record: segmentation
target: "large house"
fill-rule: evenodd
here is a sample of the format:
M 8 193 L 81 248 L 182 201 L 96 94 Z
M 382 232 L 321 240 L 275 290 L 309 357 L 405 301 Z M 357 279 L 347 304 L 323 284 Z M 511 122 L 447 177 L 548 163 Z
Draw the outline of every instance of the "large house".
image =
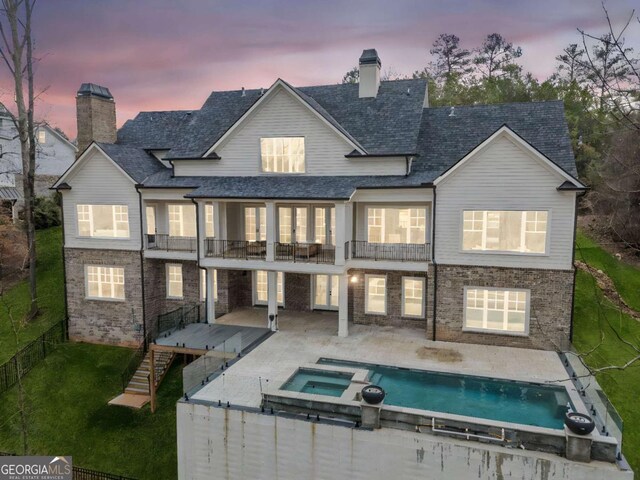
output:
M 577 176 L 562 101 L 431 108 L 425 79 L 380 81 L 381 62 L 375 50 L 365 50 L 360 58 L 359 83 L 296 87 L 281 79 L 265 89 L 213 92 L 199 110 L 143 112 L 116 130 L 114 98 L 106 87 L 84 83 L 77 94 L 79 158 L 53 186 L 63 195 L 64 256 L 69 334 L 75 340 L 135 346 L 147 341 L 151 368 L 135 380 L 154 405 L 158 355 L 198 354 L 197 368 L 185 368 L 185 396 L 178 404 L 178 478 L 508 478 L 632 478 L 620 454 L 620 438 L 608 416 L 598 415 L 594 433 L 582 437 L 562 426 L 567 409 L 584 415 L 601 406 L 587 401 L 597 382 L 581 385 L 568 357 L 561 361 L 556 353 L 570 349 L 574 290 L 574 240 L 577 197 L 586 189 Z M 389 390 L 384 405 L 366 404 L 362 387 L 373 382 Z M 189 324 L 183 312 L 203 306 L 205 323 Z M 167 329 L 161 323 L 177 311 L 182 316 Z
M 37 144 L 36 149 L 35 195 L 48 195 L 52 192 L 48 189 L 54 181 L 71 166 L 76 157 L 77 147 L 60 131 L 43 122 L 37 126 L 35 136 Z M 0 111 L 0 203 L 11 206 L 14 219 L 17 219 L 17 211 L 23 200 L 21 147 L 16 128 L 10 115 L 4 111 Z
M 205 301 L 208 321 L 242 306 L 265 305 L 265 321 L 280 310 L 337 310 L 340 336 L 347 336 L 351 323 L 420 327 L 429 339 L 548 349 L 565 348 L 570 341 L 574 276 L 573 247 L 577 195 L 585 189 L 577 175 L 561 101 L 430 108 L 425 80 L 380 81 L 380 61 L 375 50 L 366 50 L 360 59 L 360 83 L 297 88 L 280 79 L 267 89 L 213 92 L 200 110 L 142 112 L 116 132 L 114 100 L 107 88 L 85 83 L 77 95 L 79 159 L 54 185 L 63 196 L 65 237 L 64 245 L 70 336 L 78 340 L 137 345 L 156 316 L 181 304 Z

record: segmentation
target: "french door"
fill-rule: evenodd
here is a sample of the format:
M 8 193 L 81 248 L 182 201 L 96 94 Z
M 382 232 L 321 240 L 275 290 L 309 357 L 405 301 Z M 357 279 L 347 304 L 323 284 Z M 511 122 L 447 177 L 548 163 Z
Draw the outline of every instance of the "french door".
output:
M 278 207 L 279 239 L 279 243 L 306 243 L 308 238 L 307 232 L 308 220 L 308 207 Z
M 244 208 L 244 220 L 245 240 L 253 242 L 258 241 L 266 241 L 266 207 L 249 206 Z
M 336 275 L 316 275 L 314 285 L 314 308 L 318 309 L 333 310 L 337 310 L 339 305 L 339 277 Z

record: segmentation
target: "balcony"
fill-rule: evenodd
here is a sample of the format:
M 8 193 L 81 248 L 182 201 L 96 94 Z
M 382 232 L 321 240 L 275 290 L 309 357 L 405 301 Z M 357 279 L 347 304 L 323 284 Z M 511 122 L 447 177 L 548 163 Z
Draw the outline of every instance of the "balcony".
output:
M 253 242 L 241 240 L 220 240 L 213 238 L 205 238 L 205 256 L 212 258 L 237 259 L 253 259 L 266 260 L 266 241 L 257 241 Z
M 335 264 L 335 246 L 316 243 L 284 243 L 276 242 L 275 247 L 275 261 L 288 261 L 296 263 Z
M 196 252 L 197 248 L 197 239 L 194 237 L 181 237 L 171 236 L 167 234 L 145 234 L 146 249 L 151 250 L 185 252 Z
M 375 243 L 370 243 L 366 241 L 350 241 L 345 246 L 345 254 L 349 253 L 352 259 L 383 260 L 389 261 L 412 262 L 424 262 L 430 260 L 430 247 L 429 243 L 419 244 Z

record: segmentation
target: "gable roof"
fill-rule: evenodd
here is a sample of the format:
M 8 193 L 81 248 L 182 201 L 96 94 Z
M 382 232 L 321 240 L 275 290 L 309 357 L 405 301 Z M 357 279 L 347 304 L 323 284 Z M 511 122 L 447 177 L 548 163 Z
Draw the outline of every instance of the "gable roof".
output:
M 292 87 L 284 81 L 294 92 L 331 125 L 370 154 L 415 153 L 426 88 L 426 79 L 382 81 L 376 98 L 359 98 L 359 86 L 355 84 L 344 84 L 304 87 Z M 153 149 L 170 148 L 167 158 L 200 158 L 265 94 L 266 90 L 255 89 L 218 92 L 213 92 L 200 109 L 193 112 L 143 112 L 125 124 L 118 133 L 118 142 Z
M 540 102 L 466 106 L 456 106 L 451 117 L 451 107 L 426 108 L 423 113 L 418 150 L 420 157 L 414 162 L 414 171 L 432 181 L 450 168 L 498 130 L 505 125 L 552 162 L 573 177 L 578 178 L 562 101 L 544 101 Z

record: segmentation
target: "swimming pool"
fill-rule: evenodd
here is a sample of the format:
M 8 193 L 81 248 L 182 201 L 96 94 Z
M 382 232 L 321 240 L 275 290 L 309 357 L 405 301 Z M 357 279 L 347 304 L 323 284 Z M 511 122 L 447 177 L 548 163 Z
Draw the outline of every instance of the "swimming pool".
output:
M 340 372 L 316 370 L 307 368 L 301 368 L 280 388 L 284 390 L 339 397 L 343 394 L 343 392 L 350 386 L 353 374 Z
M 369 381 L 383 388 L 386 393 L 385 404 L 389 405 L 433 411 L 520 424 L 559 429 L 563 428 L 565 414 L 569 405 L 574 409 L 567 392 L 563 386 L 532 383 L 466 375 L 400 368 L 325 358 L 321 358 L 317 364 L 350 367 L 369 370 Z

